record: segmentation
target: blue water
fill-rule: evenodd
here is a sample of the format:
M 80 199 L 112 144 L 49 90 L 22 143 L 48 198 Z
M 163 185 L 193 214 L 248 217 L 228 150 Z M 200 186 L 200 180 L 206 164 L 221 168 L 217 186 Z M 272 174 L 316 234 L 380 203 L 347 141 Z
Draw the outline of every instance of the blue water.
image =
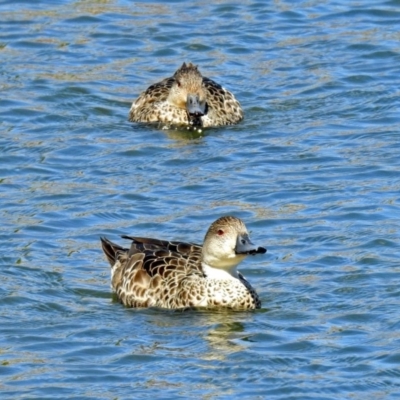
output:
M 400 139 L 400 1 L 221 1 L 214 3 L 195 1 L 14 1 L 0 1 L 0 297 L 0 397 L 10 399 L 178 399 L 400 399 Z M 211 221 L 230 213 L 245 220 L 255 242 L 268 248 L 268 254 L 246 260 L 240 268 L 260 294 L 264 308 L 255 312 L 129 310 L 120 305 L 110 291 L 109 267 L 98 242 L 100 234 L 122 244 L 121 233 L 200 242 Z M 193 132 L 130 124 L 126 121 L 131 101 L 151 84 L 171 75 L 185 61 L 197 64 L 201 72 L 231 90 L 242 104 L 246 119 L 237 126 Z

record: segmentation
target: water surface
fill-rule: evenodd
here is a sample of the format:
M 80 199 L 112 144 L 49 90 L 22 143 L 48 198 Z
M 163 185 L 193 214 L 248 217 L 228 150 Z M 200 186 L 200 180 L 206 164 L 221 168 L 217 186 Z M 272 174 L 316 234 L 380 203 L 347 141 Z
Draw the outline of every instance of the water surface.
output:
M 0 29 L 0 247 L 0 388 L 3 398 L 17 399 L 246 398 L 291 399 L 392 399 L 400 397 L 400 364 L 399 313 L 400 302 L 399 215 L 400 171 L 399 151 L 400 20 L 399 1 L 301 1 L 297 2 L 225 1 L 210 3 L 195 1 L 130 2 L 125 0 L 67 1 L 1 1 Z M 110 290 L 109 268 L 99 245 L 100 234 L 122 243 L 121 233 L 200 242 L 212 220 L 228 213 L 245 219 L 255 242 L 268 248 L 267 255 L 248 259 L 240 269 L 260 293 L 264 308 L 255 312 L 169 312 L 157 310 L 128 310 L 117 303 Z M 238 125 L 196 133 L 127 123 L 130 102 L 151 83 L 171 75 L 184 61 L 196 63 L 202 73 L 230 89 L 242 103 L 246 119 Z

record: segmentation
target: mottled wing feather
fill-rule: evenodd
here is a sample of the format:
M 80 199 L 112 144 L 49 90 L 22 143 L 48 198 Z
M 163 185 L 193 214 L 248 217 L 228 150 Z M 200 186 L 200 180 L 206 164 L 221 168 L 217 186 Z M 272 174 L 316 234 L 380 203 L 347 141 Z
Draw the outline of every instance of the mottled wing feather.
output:
M 202 246 L 197 244 L 174 241 L 167 241 L 150 238 L 136 237 L 125 235 L 121 237 L 132 241 L 130 253 L 134 253 L 138 251 L 150 250 L 151 251 L 159 251 L 163 250 L 171 252 L 176 254 L 177 256 L 185 258 L 196 257 L 201 257 Z
M 239 103 L 236 99 L 233 94 L 217 83 L 209 78 L 203 77 L 203 85 L 206 91 L 207 95 L 208 116 L 204 116 L 204 123 L 205 127 L 209 118 L 215 126 L 217 124 L 226 125 L 234 124 L 243 119 L 243 112 Z
M 261 308 L 261 301 L 258 296 L 256 292 L 252 286 L 251 285 L 239 271 L 238 274 L 238 278 L 247 289 L 249 293 L 249 296 L 254 304 L 254 308 L 258 309 Z
M 131 249 L 126 249 L 114 244 L 116 262 L 113 267 L 112 286 L 121 302 L 127 306 L 136 307 L 146 307 L 155 306 L 171 308 L 185 307 L 192 302 L 190 298 L 197 290 L 191 296 L 182 297 L 182 293 L 188 293 L 185 282 L 191 277 L 196 277 L 197 281 L 204 276 L 201 266 L 201 246 L 194 244 L 178 242 L 172 242 L 149 238 L 143 238 L 126 236 L 122 238 L 132 240 Z
M 219 84 L 211 79 L 206 77 L 203 77 L 203 84 L 206 89 L 211 96 L 223 96 L 225 91 L 223 87 Z
M 129 114 L 129 120 L 133 122 L 152 122 L 152 116 L 154 112 L 154 103 L 162 102 L 166 100 L 168 96 L 173 83 L 175 79 L 172 76 L 152 85 L 142 92 L 136 100 L 132 105 Z

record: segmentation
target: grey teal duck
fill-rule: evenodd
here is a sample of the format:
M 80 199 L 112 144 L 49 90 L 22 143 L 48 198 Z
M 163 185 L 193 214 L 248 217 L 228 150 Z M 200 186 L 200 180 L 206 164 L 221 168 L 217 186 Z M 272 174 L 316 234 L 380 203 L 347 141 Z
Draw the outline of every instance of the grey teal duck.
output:
M 263 254 L 268 250 L 262 247 L 256 247 L 251 241 L 245 224 L 238 217 L 224 216 L 212 223 L 205 236 L 203 246 L 197 244 L 127 236 L 121 236 L 132 241 L 130 248 L 125 248 L 113 243 L 105 238 L 101 238 L 103 250 L 111 266 L 111 279 L 112 287 L 121 303 L 129 307 L 155 307 L 173 309 L 199 307 L 214 308 L 253 309 L 261 307 L 261 302 L 255 290 L 237 269 L 237 265 L 248 255 Z
M 172 76 L 152 85 L 146 90 L 133 102 L 129 114 L 129 121 L 151 123 L 157 122 L 169 125 L 182 125 L 198 127 L 215 127 L 235 124 L 243 119 L 243 112 L 239 103 L 231 92 L 209 78 L 203 77 L 197 67 L 191 63 L 184 63 Z

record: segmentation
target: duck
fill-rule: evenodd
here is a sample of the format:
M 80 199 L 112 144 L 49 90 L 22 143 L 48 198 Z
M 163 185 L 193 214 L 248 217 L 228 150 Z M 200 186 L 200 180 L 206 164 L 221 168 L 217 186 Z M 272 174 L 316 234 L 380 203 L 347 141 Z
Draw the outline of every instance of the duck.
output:
M 255 246 L 250 239 L 248 231 L 243 221 L 235 216 L 223 216 L 212 223 L 207 232 L 202 245 L 177 241 L 168 241 L 151 238 L 137 237 L 123 235 L 122 238 L 132 241 L 129 249 L 112 242 L 105 237 L 101 237 L 102 250 L 111 266 L 111 286 L 119 301 L 127 307 L 136 308 L 187 309 L 194 308 L 248 310 L 261 308 L 261 301 L 254 288 L 237 269 L 238 264 L 249 255 L 264 254 L 268 249 Z
M 189 126 L 197 128 L 204 127 L 216 127 L 237 124 L 242 120 L 244 115 L 240 104 L 232 93 L 211 79 L 202 76 L 197 66 L 189 62 L 188 64 L 184 63 L 172 76 L 152 85 L 143 92 L 139 96 L 132 104 L 129 113 L 129 122 L 158 123 L 166 124 L 166 126 L 177 125 Z

